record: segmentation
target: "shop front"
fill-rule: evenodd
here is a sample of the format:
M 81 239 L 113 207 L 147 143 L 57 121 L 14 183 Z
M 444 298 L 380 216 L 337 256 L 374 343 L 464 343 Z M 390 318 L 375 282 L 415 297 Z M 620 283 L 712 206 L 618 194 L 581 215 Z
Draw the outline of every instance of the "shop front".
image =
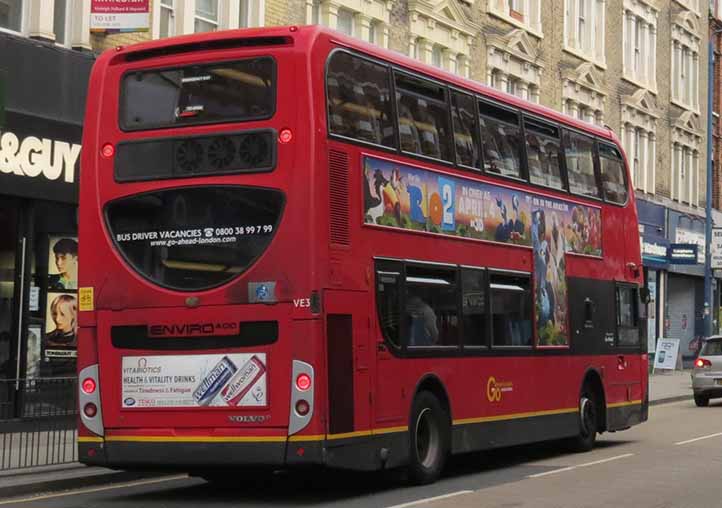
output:
M 648 352 L 653 355 L 656 349 L 656 339 L 662 337 L 664 332 L 662 325 L 663 321 L 661 317 L 663 313 L 667 272 L 669 268 L 668 253 L 670 243 L 666 236 L 666 207 L 638 199 L 637 203 L 639 222 L 640 241 L 644 271 L 645 282 L 650 294 L 650 300 L 647 307 L 647 330 Z
M 664 337 L 680 339 L 680 352 L 685 365 L 690 365 L 698 352 L 700 341 L 704 334 L 704 259 L 706 246 L 705 241 L 705 218 L 678 212 L 670 209 L 668 213 L 668 238 L 670 242 L 669 269 L 666 295 Z
M 63 393 L 74 377 L 76 352 L 77 306 L 76 302 L 78 257 L 77 244 L 77 208 L 81 131 L 88 76 L 94 59 L 89 55 L 6 34 L 0 34 L 0 68 L 6 91 L 4 120 L 0 128 L 0 420 L 32 416 L 43 416 L 64 400 Z M 28 388 L 42 386 L 42 390 Z

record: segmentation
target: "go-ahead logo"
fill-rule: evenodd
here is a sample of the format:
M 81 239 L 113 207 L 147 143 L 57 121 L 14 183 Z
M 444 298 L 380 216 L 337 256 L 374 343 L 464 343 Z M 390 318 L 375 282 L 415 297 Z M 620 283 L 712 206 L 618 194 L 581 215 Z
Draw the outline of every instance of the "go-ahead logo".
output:
M 491 402 L 500 402 L 502 399 L 502 392 L 513 392 L 513 382 L 500 382 L 496 380 L 494 376 L 489 376 L 487 383 L 486 391 L 487 399 Z

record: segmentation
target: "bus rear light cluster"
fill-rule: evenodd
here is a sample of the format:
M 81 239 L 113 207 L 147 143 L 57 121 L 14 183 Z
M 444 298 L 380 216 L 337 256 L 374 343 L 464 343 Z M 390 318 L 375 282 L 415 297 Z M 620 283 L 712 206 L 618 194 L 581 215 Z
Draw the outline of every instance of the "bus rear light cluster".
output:
M 694 367 L 700 369 L 710 369 L 711 367 L 711 363 L 709 360 L 702 358 L 698 358 L 695 362 Z
M 288 435 L 293 435 L 300 431 L 308 425 L 313 417 L 314 407 L 314 369 L 310 364 L 297 360 L 293 360 L 292 366 L 290 411 Z
M 102 419 L 102 408 L 100 399 L 99 378 L 99 369 L 98 364 L 93 364 L 81 370 L 78 379 L 81 380 L 78 389 L 78 400 L 80 409 L 80 416 L 82 424 L 90 431 L 97 435 L 104 436 L 104 427 Z

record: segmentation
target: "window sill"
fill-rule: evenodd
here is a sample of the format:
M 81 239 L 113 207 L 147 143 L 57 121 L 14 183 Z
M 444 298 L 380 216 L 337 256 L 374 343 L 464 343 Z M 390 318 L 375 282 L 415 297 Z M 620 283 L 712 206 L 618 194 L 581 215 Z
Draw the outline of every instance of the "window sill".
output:
M 657 95 L 658 91 L 655 83 L 647 83 L 638 80 L 631 77 L 625 72 L 621 78 L 625 80 L 634 85 L 638 87 L 646 90 L 655 95 Z
M 700 112 L 699 108 L 695 108 L 695 107 L 675 99 L 670 99 L 670 103 L 678 107 L 687 111 L 690 111 L 698 115 L 700 114 Z
M 534 28 L 530 25 L 519 21 L 508 14 L 506 14 L 497 11 L 492 8 L 489 8 L 488 13 L 491 15 L 517 27 L 523 29 L 530 34 L 540 39 L 544 38 L 543 32 Z
M 563 46 L 563 51 L 583 60 L 592 63 L 597 67 L 603 70 L 607 69 L 606 63 L 595 59 L 591 56 L 577 49 L 570 46 L 565 43 Z

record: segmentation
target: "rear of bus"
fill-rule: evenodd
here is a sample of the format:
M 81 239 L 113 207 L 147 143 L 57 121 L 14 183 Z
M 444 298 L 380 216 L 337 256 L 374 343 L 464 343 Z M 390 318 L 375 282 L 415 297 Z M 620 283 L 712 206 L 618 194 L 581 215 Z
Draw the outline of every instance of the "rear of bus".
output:
M 291 435 L 322 435 L 314 405 L 318 368 L 318 314 L 310 264 L 314 239 L 309 206 L 314 192 L 302 148 L 313 144 L 309 104 L 301 45 L 314 36 L 314 31 L 282 28 L 217 33 L 176 38 L 107 51 L 97 60 L 91 78 L 84 131 L 80 207 L 80 322 L 79 337 L 80 421 L 80 462 L 128 468 L 160 467 L 189 469 L 229 465 L 279 464 L 320 460 L 320 453 L 312 443 L 301 451 L 286 445 Z

